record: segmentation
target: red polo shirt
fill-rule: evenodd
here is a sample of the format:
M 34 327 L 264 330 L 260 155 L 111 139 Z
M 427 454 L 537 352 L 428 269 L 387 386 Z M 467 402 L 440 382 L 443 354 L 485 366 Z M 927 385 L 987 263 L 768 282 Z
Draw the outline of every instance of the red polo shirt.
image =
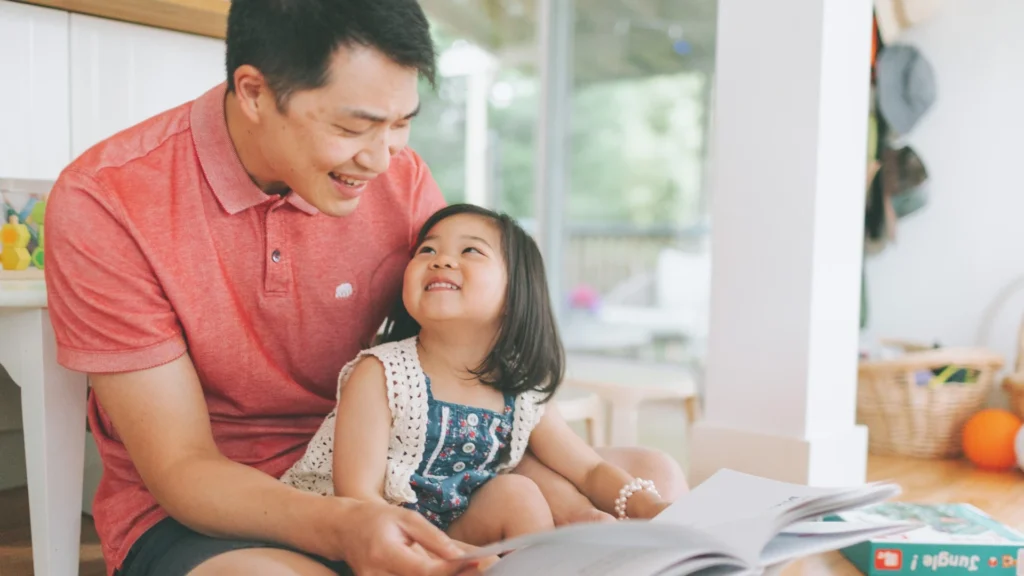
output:
M 398 294 L 410 247 L 422 222 L 445 202 L 423 161 L 409 148 L 393 158 L 388 172 L 371 182 L 354 214 L 340 219 L 326 216 L 292 193 L 282 198 L 265 194 L 248 178 L 229 138 L 224 115 L 224 84 L 193 101 L 161 114 L 99 143 L 68 166 L 54 187 L 48 204 L 46 281 L 60 364 L 70 369 L 87 373 L 132 371 L 158 366 L 189 352 L 202 383 L 216 443 L 225 456 L 278 477 L 297 459 L 334 403 L 337 373 L 371 338 Z M 89 422 L 105 468 L 94 504 L 94 517 L 110 574 L 119 566 L 136 538 L 166 515 L 144 486 L 111 422 L 92 396 L 89 403 Z

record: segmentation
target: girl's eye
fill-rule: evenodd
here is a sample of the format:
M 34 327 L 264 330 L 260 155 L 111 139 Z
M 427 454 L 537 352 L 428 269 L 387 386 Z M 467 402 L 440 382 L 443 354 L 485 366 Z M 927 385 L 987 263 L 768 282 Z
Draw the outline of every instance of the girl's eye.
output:
M 468 247 L 463 250 L 463 253 L 468 253 L 473 252 L 479 254 L 481 254 L 481 252 L 475 248 L 473 247 Z
M 424 246 L 420 248 L 419 253 L 422 254 L 430 254 L 434 253 L 434 249 L 428 246 Z

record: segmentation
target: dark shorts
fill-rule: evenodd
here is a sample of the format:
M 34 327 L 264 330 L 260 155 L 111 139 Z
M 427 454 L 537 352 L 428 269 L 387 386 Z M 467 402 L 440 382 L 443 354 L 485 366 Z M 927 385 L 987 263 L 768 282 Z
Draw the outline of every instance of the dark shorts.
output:
M 253 541 L 221 539 L 205 536 L 190 529 L 170 518 L 166 518 L 144 533 L 131 548 L 121 569 L 117 572 L 118 576 L 185 576 L 203 562 L 221 554 L 236 550 L 258 548 L 291 549 L 284 546 Z M 312 555 L 305 554 L 311 558 L 332 569 L 340 575 L 349 576 L 351 572 L 344 563 L 328 561 Z

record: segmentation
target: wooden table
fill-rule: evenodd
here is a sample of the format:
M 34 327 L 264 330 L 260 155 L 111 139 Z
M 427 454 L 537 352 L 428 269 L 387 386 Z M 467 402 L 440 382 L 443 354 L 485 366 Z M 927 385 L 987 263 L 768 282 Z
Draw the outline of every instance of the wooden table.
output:
M 903 493 L 898 499 L 903 501 L 939 503 L 968 503 L 976 506 L 997 520 L 1011 527 L 1024 530 L 1024 472 L 1014 471 L 999 473 L 980 471 L 965 460 L 924 460 L 887 456 L 870 456 L 868 463 L 868 481 L 892 479 L 903 487 Z M 782 572 L 782 576 L 818 576 L 822 575 L 855 576 L 862 574 L 838 552 L 809 558 L 787 566 Z
M 59 576 L 78 574 L 86 425 L 87 377 L 67 370 L 57 365 L 55 341 L 48 313 L 45 285 L 39 270 L 21 273 L 0 271 L 0 363 L 20 388 L 26 457 L 34 570 L 36 574 Z

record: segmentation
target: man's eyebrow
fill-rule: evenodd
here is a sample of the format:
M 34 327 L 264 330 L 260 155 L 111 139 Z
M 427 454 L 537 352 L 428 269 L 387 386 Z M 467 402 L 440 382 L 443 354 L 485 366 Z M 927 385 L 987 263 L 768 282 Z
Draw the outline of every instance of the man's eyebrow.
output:
M 384 123 L 388 121 L 388 117 L 377 114 L 364 109 L 347 107 L 342 110 L 351 116 L 377 123 Z M 409 120 L 419 114 L 421 108 L 419 103 L 416 108 L 411 112 L 403 117 L 402 120 Z

